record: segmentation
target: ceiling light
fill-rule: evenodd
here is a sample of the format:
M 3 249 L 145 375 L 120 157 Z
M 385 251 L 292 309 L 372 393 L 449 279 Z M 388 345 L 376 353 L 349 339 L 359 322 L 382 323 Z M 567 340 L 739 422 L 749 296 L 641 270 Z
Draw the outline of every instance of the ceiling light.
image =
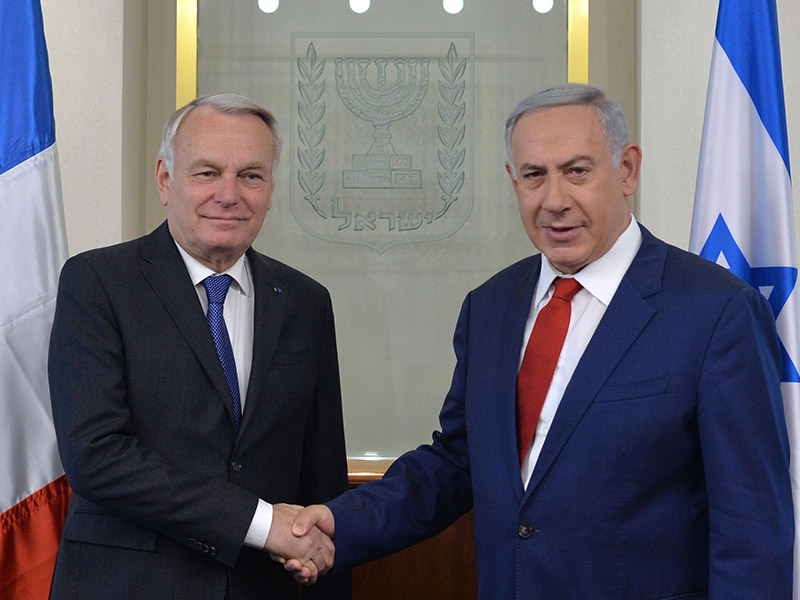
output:
M 443 0 L 442 4 L 443 8 L 447 13 L 452 14 L 456 14 L 462 11 L 464 7 L 464 0 Z
M 279 5 L 279 0 L 258 0 L 258 6 L 261 11 L 269 14 L 274 13 L 278 9 Z
M 349 4 L 352 11 L 358 14 L 362 14 L 367 11 L 370 7 L 370 0 L 349 0 Z

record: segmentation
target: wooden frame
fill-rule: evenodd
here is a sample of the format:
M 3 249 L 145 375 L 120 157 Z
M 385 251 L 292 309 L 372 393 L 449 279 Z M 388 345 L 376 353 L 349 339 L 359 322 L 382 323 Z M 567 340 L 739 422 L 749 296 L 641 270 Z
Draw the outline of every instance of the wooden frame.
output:
M 198 15 L 197 0 L 177 0 L 176 33 L 176 108 L 183 106 L 197 96 L 197 31 Z M 568 42 L 567 56 L 569 82 L 588 83 L 589 57 L 589 0 L 567 0 Z
M 183 106 L 197 96 L 197 46 L 198 4 L 197 0 L 176 0 L 176 108 Z M 588 83 L 589 57 L 589 0 L 567 0 L 568 46 L 567 52 L 568 82 Z M 371 460 L 359 458 L 353 458 L 348 461 L 351 488 L 371 480 L 381 478 L 392 462 L 392 459 Z

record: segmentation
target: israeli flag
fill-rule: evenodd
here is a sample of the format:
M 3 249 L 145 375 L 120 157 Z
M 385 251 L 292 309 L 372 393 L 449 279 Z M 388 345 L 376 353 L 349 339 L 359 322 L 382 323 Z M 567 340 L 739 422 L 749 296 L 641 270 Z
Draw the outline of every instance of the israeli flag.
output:
M 800 524 L 800 485 L 800 342 L 798 317 L 797 264 L 787 132 L 785 114 L 776 5 L 775 0 L 720 0 L 707 100 L 689 250 L 724 266 L 761 291 L 767 297 L 774 313 L 781 342 L 782 362 L 782 394 L 792 448 L 791 472 L 795 499 L 795 521 Z M 800 552 L 795 543 L 795 599 L 800 598 L 799 582 Z

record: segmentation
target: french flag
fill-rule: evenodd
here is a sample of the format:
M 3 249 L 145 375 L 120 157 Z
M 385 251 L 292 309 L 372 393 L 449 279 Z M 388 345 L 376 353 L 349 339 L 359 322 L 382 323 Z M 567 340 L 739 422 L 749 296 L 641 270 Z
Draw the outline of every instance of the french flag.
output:
M 0 212 L 0 255 L 2 290 L 0 294 L 0 598 L 7 600 L 44 600 L 48 597 L 51 579 L 70 492 L 58 456 L 50 408 L 46 360 L 59 271 L 67 256 L 67 249 L 56 144 L 52 89 L 39 0 L 15 0 L 0 3 Z
M 782 395 L 792 449 L 791 469 L 795 506 L 795 524 L 800 524 L 800 405 L 800 322 L 797 262 L 790 169 L 776 6 L 775 0 L 720 0 L 708 91 L 689 250 L 724 266 L 761 291 L 767 298 L 775 315 L 782 351 Z M 800 600 L 800 545 L 796 534 L 795 554 L 794 599 Z

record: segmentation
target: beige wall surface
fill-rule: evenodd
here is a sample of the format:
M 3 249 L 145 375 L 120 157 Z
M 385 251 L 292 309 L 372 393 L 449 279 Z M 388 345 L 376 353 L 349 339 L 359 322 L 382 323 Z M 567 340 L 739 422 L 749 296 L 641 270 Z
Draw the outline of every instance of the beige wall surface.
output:
M 716 21 L 717 2 L 696 2 L 689 0 L 639 0 L 639 81 L 639 133 L 644 155 L 639 200 L 641 220 L 653 233 L 682 248 L 688 247 L 694 195 L 707 90 Z M 793 33 L 800 25 L 800 3 L 777 0 L 788 131 L 792 173 L 800 172 L 800 122 L 797 117 L 800 106 L 800 40 Z M 794 187 L 795 221 L 797 226 L 800 188 Z
M 123 1 L 111 0 L 85 0 L 78 11 L 72 0 L 41 0 L 54 94 L 54 107 L 65 213 L 70 254 L 136 237 L 145 232 L 146 197 L 155 197 L 152 175 L 161 125 L 174 106 L 174 0 Z
M 175 0 L 85 0 L 77 12 L 73 0 L 42 0 L 55 100 L 55 114 L 70 254 L 134 238 L 147 232 L 164 219 L 153 181 L 153 167 L 157 153 L 161 126 L 175 105 Z M 622 100 L 631 125 L 631 134 L 642 144 L 644 155 L 642 179 L 635 206 L 636 214 L 653 233 L 685 249 L 688 245 L 694 192 L 716 18 L 717 1 L 695 2 L 688 0 L 590 0 L 590 82 L 600 85 Z M 797 118 L 800 101 L 800 37 L 789 35 L 800 26 L 800 4 L 779 0 L 778 6 L 792 171 L 800 171 L 800 123 Z M 430 341 L 424 328 L 411 334 L 419 335 L 427 351 L 451 355 L 448 336 Z M 337 308 L 337 328 L 356 327 L 352 305 Z M 432 423 L 440 405 L 438 393 L 427 408 Z M 502 163 L 502 148 L 486 148 L 482 156 L 495 156 Z M 509 209 L 510 228 L 520 227 Z M 474 272 L 465 275 L 458 285 L 465 285 Z M 513 201 L 510 187 L 501 193 Z M 424 437 L 410 443 L 426 442 L 428 427 Z M 385 344 L 388 353 L 392 347 L 391 340 Z
M 71 253 L 87 248 L 114 243 L 121 239 L 121 180 L 120 176 L 122 104 L 122 38 L 123 4 L 112 0 L 90 0 L 83 4 L 83 9 L 76 12 L 74 3 L 58 0 L 43 0 L 42 5 L 54 92 L 54 107 L 68 238 Z
M 175 0 L 130 1 L 86 0 L 78 12 L 70 0 L 42 0 L 54 87 L 56 122 L 70 253 L 129 239 L 143 233 L 163 218 L 151 179 L 160 126 L 173 106 Z M 590 43 L 595 56 L 590 60 L 590 81 L 601 84 L 623 99 L 634 133 L 644 148 L 643 176 L 636 213 L 653 232 L 682 247 L 687 247 L 715 23 L 717 3 L 672 0 L 591 0 Z M 800 133 L 800 38 L 788 34 L 800 27 L 800 4 L 779 0 L 778 5 L 792 171 L 798 172 Z M 636 51 L 630 56 L 620 45 L 628 37 L 635 38 Z M 599 51 L 615 58 L 601 62 L 596 59 Z M 632 69 L 635 89 L 627 87 Z M 618 24 L 622 33 L 607 33 Z

